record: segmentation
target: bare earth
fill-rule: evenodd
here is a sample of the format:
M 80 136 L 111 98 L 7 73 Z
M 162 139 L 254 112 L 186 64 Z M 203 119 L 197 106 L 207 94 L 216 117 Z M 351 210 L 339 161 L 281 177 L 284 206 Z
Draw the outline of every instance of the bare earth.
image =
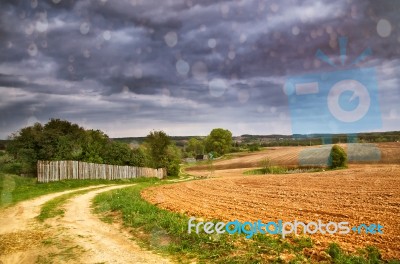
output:
M 47 220 L 44 225 L 37 222 L 34 218 L 39 214 L 41 205 L 53 198 L 71 191 L 47 195 L 28 201 L 23 202 L 0 212 L 0 236 L 15 237 L 15 241 L 11 241 L 11 249 L 3 248 L 4 254 L 0 256 L 0 263 L 34 263 L 50 259 L 51 263 L 166 263 L 170 261 L 154 253 L 142 250 L 135 242 L 131 240 L 128 232 L 123 230 L 117 225 L 112 225 L 104 223 L 91 213 L 90 204 L 93 197 L 99 193 L 115 189 L 127 187 L 127 185 L 116 185 L 94 190 L 82 195 L 74 196 L 65 206 L 65 214 L 63 218 L 51 219 Z M 49 241 L 50 246 L 43 245 L 43 241 Z M 98 186 L 88 188 L 98 188 Z
M 189 171 L 192 175 L 205 176 L 212 174 L 213 178 L 156 187 L 144 190 L 142 196 L 149 201 L 163 208 L 193 216 L 208 219 L 220 219 L 227 222 L 237 219 L 243 222 L 261 220 L 265 223 L 271 221 L 283 220 L 292 222 L 296 220 L 306 223 L 320 219 L 325 223 L 332 221 L 337 222 L 348 221 L 351 227 L 364 223 L 366 224 L 379 223 L 384 226 L 382 235 L 370 235 L 352 233 L 345 235 L 322 235 L 317 233 L 311 236 L 319 250 L 324 250 L 330 242 L 338 242 L 345 250 L 354 251 L 358 248 L 368 245 L 373 245 L 381 249 L 382 256 L 387 259 L 395 258 L 400 260 L 400 164 L 398 160 L 400 156 L 400 143 L 386 143 L 379 145 L 382 153 L 382 161 L 378 164 L 351 164 L 349 169 L 342 170 L 307 173 L 251 176 L 243 175 L 244 171 L 258 166 L 260 160 L 267 156 L 281 164 L 293 165 L 296 161 L 296 155 L 301 151 L 301 147 L 276 148 L 231 159 L 214 162 L 215 171 L 211 173 L 206 166 L 200 166 Z

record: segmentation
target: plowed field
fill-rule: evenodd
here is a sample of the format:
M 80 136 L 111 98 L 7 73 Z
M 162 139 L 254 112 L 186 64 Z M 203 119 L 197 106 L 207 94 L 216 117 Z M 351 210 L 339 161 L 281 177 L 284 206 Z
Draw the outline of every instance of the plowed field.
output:
M 332 221 L 337 222 L 345 221 L 350 223 L 350 227 L 364 223 L 366 224 L 379 223 L 384 226 L 382 235 L 360 234 L 352 233 L 345 235 L 314 234 L 310 237 L 314 240 L 317 249 L 324 250 L 330 242 L 338 242 L 340 246 L 350 251 L 369 245 L 373 245 L 381 249 L 384 258 L 400 258 L 400 143 L 386 143 L 379 145 L 382 157 L 380 162 L 376 164 L 351 164 L 349 169 L 308 173 L 251 176 L 243 175 L 243 171 L 257 166 L 259 161 L 268 155 L 275 164 L 297 165 L 297 156 L 303 148 L 298 147 L 279 148 L 237 157 L 232 159 L 215 162 L 214 178 L 162 186 L 145 190 L 143 194 L 145 198 L 163 208 L 206 219 L 220 219 L 227 222 L 237 219 L 242 222 L 260 220 L 264 222 L 281 220 L 292 222 L 296 220 L 306 223 L 319 220 L 325 223 Z M 195 175 L 208 175 L 207 167 L 200 166 L 188 172 Z

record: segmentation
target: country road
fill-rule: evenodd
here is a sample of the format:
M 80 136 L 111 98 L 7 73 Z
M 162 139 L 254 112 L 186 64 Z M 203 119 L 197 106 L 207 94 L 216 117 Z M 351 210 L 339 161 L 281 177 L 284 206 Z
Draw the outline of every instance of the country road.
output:
M 0 263 L 110 263 L 170 263 L 170 261 L 154 253 L 141 249 L 130 237 L 129 233 L 116 224 L 112 225 L 103 222 L 91 213 L 91 201 L 97 194 L 116 189 L 127 187 L 132 185 L 114 185 L 112 186 L 95 186 L 41 196 L 41 197 L 19 203 L 15 206 L 0 211 L 0 238 L 4 245 L 0 245 Z M 41 205 L 54 198 L 64 194 L 86 189 L 90 191 L 73 197 L 63 206 L 65 211 L 64 217 L 49 219 L 40 224 L 35 218 L 40 212 Z

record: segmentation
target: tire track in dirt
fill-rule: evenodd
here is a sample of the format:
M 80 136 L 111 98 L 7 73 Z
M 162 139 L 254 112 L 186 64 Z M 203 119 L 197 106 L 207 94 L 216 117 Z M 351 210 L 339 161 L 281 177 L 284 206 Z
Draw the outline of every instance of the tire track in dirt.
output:
M 170 263 L 170 261 L 152 252 L 143 250 L 132 240 L 128 232 L 116 225 L 111 225 L 104 223 L 91 213 L 91 200 L 99 193 L 132 186 L 133 185 L 98 185 L 46 195 L 26 201 L 0 211 L 0 236 L 6 237 L 15 237 L 16 243 L 11 243 L 14 249 L 7 253 L 0 256 L 0 263 L 36 263 L 40 257 L 45 259 L 49 256 L 63 255 L 62 250 L 77 249 L 70 252 L 60 259 L 49 258 L 51 262 L 64 263 Z M 63 207 L 65 211 L 63 218 L 57 218 L 47 219 L 42 225 L 35 218 L 40 212 L 41 206 L 48 201 L 62 195 L 74 192 L 89 189 L 88 193 L 78 195 L 70 199 Z M 56 252 L 43 245 L 44 240 L 57 240 Z M 93 187 L 98 189 L 90 191 Z M 48 258 L 45 262 L 49 262 Z
M 113 225 L 107 224 L 99 220 L 97 216 L 91 213 L 91 200 L 98 194 L 107 191 L 123 188 L 128 186 L 112 186 L 89 192 L 71 199 L 65 206 L 65 213 L 62 219 L 50 221 L 49 225 L 66 228 L 65 232 L 74 237 L 74 242 L 78 245 L 83 248 L 85 252 L 78 261 L 81 263 L 170 263 L 170 261 L 149 251 L 145 251 L 138 246 L 135 242 L 133 242 L 129 233 Z

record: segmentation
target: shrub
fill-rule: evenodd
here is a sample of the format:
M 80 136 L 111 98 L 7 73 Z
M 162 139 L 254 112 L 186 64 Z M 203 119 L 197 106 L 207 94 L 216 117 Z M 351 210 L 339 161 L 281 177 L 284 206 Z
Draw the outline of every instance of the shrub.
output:
M 338 168 L 345 168 L 347 167 L 347 163 L 348 157 L 347 159 L 347 154 L 343 148 L 338 145 L 334 145 L 331 150 L 329 158 L 329 165 L 331 169 Z

